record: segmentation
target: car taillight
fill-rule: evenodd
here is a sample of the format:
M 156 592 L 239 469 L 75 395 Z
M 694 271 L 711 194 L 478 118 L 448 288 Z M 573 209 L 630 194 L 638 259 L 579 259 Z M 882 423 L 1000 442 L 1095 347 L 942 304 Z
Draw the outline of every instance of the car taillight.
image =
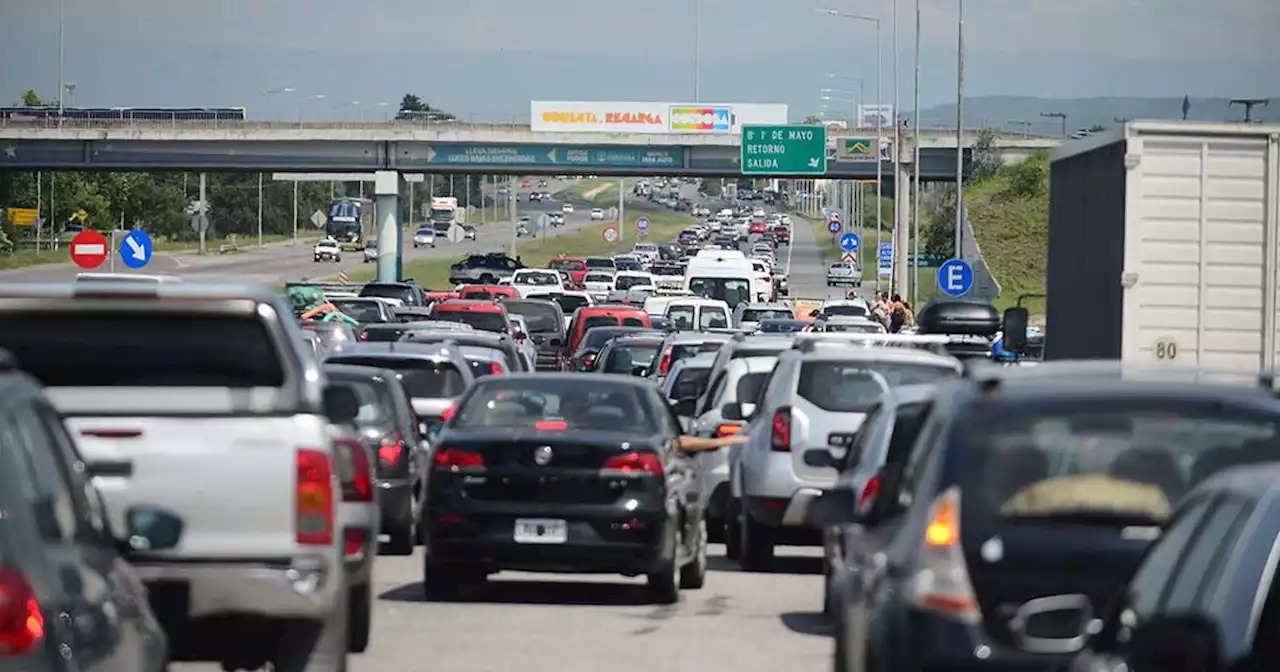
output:
M 771 450 L 779 452 L 789 452 L 791 448 L 791 408 L 785 407 L 779 409 L 774 413 L 771 424 Z
M 24 575 L 16 567 L 0 566 L 0 659 L 24 655 L 32 650 L 45 636 L 45 624 L 44 617 L 33 588 Z
M 865 511 L 873 506 L 881 488 L 881 478 L 878 476 L 874 476 L 868 480 L 858 499 L 858 511 Z
M 583 356 L 582 362 L 584 368 L 589 369 L 594 365 L 595 355 L 591 354 Z
M 664 354 L 661 360 L 658 371 L 661 374 L 665 374 L 669 372 L 673 357 L 673 348 L 669 348 Z
M 629 452 L 624 454 L 614 456 L 610 458 L 603 464 L 602 469 L 632 473 L 644 473 L 656 476 L 664 474 L 664 468 L 660 458 L 655 453 L 635 452 Z
M 446 422 L 452 418 L 456 411 L 456 405 L 451 404 L 442 411 L 440 416 L 442 421 Z
M 485 463 L 482 454 L 448 447 L 444 447 L 437 450 L 433 458 L 433 463 L 436 468 L 472 468 L 483 467 Z
M 720 423 L 715 430 L 715 437 L 720 438 L 737 434 L 741 430 L 741 425 L 737 423 Z
M 363 555 L 364 551 L 364 546 L 368 538 L 366 530 L 359 528 L 348 528 L 344 530 L 344 556 L 347 558 L 357 558 Z
M 373 472 L 369 456 L 363 445 L 358 440 L 350 439 L 335 440 L 335 449 L 343 452 L 344 458 L 351 469 L 350 478 L 344 478 L 341 484 L 343 502 L 371 502 L 373 498 Z
M 491 361 L 489 365 L 490 373 L 492 375 L 500 375 L 504 373 L 504 369 L 500 363 L 496 361 Z
M 370 334 L 366 331 L 362 331 L 358 336 L 359 340 L 364 341 L 368 341 L 370 338 Z
M 299 448 L 296 453 L 296 501 L 295 524 L 296 543 L 303 545 L 328 545 L 333 543 L 334 525 L 334 509 L 332 481 L 333 475 L 330 459 L 324 452 L 316 449 Z
M 380 463 L 383 468 L 389 468 L 396 465 L 399 461 L 403 452 L 404 446 L 401 436 L 397 433 L 392 433 L 381 440 L 378 450 L 378 454 Z
M 566 422 L 555 420 L 547 420 L 543 421 L 539 421 L 535 423 L 535 429 L 542 431 L 562 431 L 567 430 L 568 426 Z
M 909 587 L 908 599 L 918 607 L 967 623 L 978 623 L 982 617 L 967 569 L 960 541 L 960 489 L 953 487 L 943 492 L 933 503 L 929 511 L 928 521 L 919 555 L 919 567 Z

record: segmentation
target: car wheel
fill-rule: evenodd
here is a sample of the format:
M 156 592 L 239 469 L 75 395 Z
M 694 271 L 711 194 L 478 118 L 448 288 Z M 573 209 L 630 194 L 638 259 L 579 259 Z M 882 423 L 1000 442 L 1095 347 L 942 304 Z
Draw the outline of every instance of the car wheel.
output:
M 372 613 L 372 599 L 371 586 L 367 583 L 351 588 L 349 598 L 349 630 L 348 653 L 363 653 L 367 650 L 370 637 Z
M 393 556 L 407 556 L 412 554 L 415 546 L 415 527 L 411 522 L 401 527 L 396 528 L 390 531 L 388 543 L 384 546 L 385 554 Z
M 741 544 L 741 523 L 740 516 L 741 506 L 737 499 L 730 498 L 726 506 L 725 533 L 726 557 L 732 560 L 738 560 Z
M 699 531 L 695 549 L 694 558 L 680 569 L 679 584 L 679 589 L 701 589 L 704 585 L 708 567 L 707 552 L 707 538 L 706 521 L 699 524 Z
M 333 259 L 335 263 L 340 263 L 341 261 L 341 257 L 339 256 L 335 256 L 334 259 Z
M 496 283 L 496 279 L 493 275 L 485 274 L 479 277 L 480 284 L 491 285 Z
M 753 572 L 765 572 L 770 570 L 773 564 L 774 548 L 773 530 L 761 524 L 744 511 L 741 516 L 740 548 L 738 561 L 741 568 L 746 571 Z
M 710 543 L 724 543 L 725 539 L 727 525 L 724 519 L 710 516 L 705 517 L 705 524 L 707 535 L 707 541 Z
M 676 565 L 675 550 L 681 543 L 679 531 L 676 531 L 676 541 L 672 544 L 672 557 L 666 560 L 658 571 L 647 575 L 647 590 L 651 601 L 657 604 L 674 604 L 678 601 L 680 586 L 678 580 L 678 569 Z

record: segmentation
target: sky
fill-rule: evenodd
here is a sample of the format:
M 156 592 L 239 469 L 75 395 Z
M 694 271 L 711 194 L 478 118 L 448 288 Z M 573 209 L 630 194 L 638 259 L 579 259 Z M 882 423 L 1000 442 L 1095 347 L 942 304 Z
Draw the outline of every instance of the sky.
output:
M 81 106 L 247 106 L 252 117 L 268 119 L 348 120 L 378 118 L 409 92 L 469 120 L 527 121 L 530 100 L 700 101 L 787 103 L 794 119 L 818 112 L 822 104 L 842 106 L 857 98 L 876 103 L 876 22 L 821 14 L 820 7 L 880 19 L 881 102 L 893 102 L 896 51 L 899 107 L 912 110 L 915 1 L 899 0 L 895 51 L 894 0 L 358 0 L 61 0 L 65 5 L 64 81 L 75 82 L 74 103 Z M 1018 95 L 1064 98 L 1126 96 L 1246 97 L 1280 95 L 1280 0 L 970 0 L 965 5 L 965 96 Z M 0 23 L 7 29 L 0 45 L 0 95 L 14 102 L 28 87 L 54 98 L 59 80 L 59 0 L 0 0 Z M 922 108 L 955 100 L 957 85 L 957 0 L 921 0 L 920 96 Z M 263 93 L 285 87 L 292 93 Z

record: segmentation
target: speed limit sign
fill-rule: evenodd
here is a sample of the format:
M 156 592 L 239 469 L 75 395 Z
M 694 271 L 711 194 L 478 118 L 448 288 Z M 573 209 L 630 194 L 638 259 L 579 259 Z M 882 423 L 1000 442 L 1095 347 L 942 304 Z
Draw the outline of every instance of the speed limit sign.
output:
M 619 230 L 613 226 L 608 226 L 603 229 L 602 234 L 603 239 L 606 243 L 613 244 L 618 242 L 619 238 Z

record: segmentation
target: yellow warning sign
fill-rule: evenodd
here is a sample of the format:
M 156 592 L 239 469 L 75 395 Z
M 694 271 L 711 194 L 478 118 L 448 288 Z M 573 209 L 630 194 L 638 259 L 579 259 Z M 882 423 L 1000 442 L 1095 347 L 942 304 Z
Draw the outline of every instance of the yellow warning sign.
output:
M 16 226 L 30 226 L 35 224 L 38 218 L 38 210 L 35 208 L 7 208 L 6 212 L 9 222 Z

